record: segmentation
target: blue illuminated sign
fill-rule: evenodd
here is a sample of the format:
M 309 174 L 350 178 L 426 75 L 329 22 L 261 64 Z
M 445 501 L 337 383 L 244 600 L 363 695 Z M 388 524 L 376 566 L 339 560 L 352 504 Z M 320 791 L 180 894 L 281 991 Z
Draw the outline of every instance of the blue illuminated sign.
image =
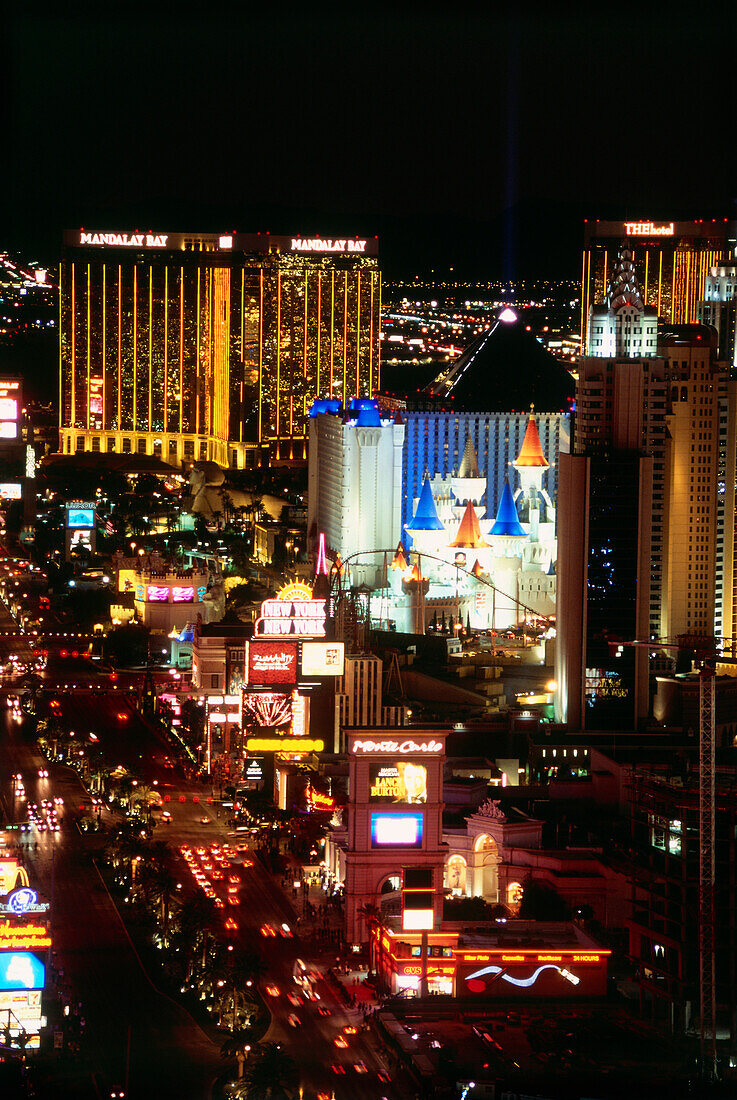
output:
M 371 839 L 372 847 L 421 847 L 423 836 L 423 812 L 416 812 L 394 813 L 372 812 L 371 817 Z
M 70 528 L 93 528 L 95 525 L 95 514 L 93 509 L 69 508 L 67 514 L 67 526 Z
M 45 983 L 45 967 L 41 960 L 31 953 L 26 951 L 0 952 L 0 990 L 5 991 L 13 990 L 42 989 Z

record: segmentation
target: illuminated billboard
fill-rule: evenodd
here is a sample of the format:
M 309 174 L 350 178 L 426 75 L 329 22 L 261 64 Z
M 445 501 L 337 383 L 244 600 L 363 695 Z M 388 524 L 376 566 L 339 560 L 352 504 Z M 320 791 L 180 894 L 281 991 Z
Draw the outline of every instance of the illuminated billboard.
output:
M 20 500 L 22 496 L 22 488 L 20 483 L 14 483 L 0 483 L 0 499 Z
M 194 587 L 190 585 L 183 586 L 175 585 L 172 588 L 172 601 L 176 603 L 187 602 L 189 603 L 194 602 L 195 592 Z
M 297 675 L 297 643 L 254 639 L 247 644 L 248 653 L 247 678 L 249 684 L 258 685 L 290 685 L 296 683 Z
M 296 636 L 308 638 L 325 636 L 325 599 L 313 600 L 311 587 L 301 582 L 296 582 L 282 587 L 277 593 L 275 598 L 264 601 L 261 607 L 261 615 L 255 624 L 254 633 L 256 637 L 272 637 Z
M 411 847 L 418 848 L 422 846 L 423 834 L 423 813 L 417 812 L 395 813 L 371 812 L 371 843 L 373 848 L 386 847 Z
M 147 602 L 167 602 L 169 597 L 169 587 L 164 585 L 148 585 L 146 588 L 146 596 Z
M 302 643 L 301 672 L 303 677 L 314 676 L 342 676 L 344 671 L 344 642 L 329 642 L 310 641 Z
M 260 753 L 305 754 L 324 752 L 324 741 L 319 739 L 313 739 L 306 737 L 293 737 L 273 738 L 251 737 L 246 740 L 246 748 L 249 752 Z
M 609 949 L 533 949 L 511 947 L 485 950 L 458 950 L 457 996 L 476 995 L 486 997 L 528 996 L 533 997 L 600 997 L 606 994 L 607 963 L 610 953 Z
M 369 801 L 384 803 L 423 803 L 427 801 L 427 769 L 424 765 L 407 760 L 389 764 L 369 764 Z
M 37 956 L 31 951 L 0 951 L 0 991 L 44 989 L 45 981 L 45 966 Z
M 21 393 L 21 385 L 20 380 L 0 379 L 0 439 L 14 440 L 18 438 L 19 432 L 18 427 L 20 416 L 22 398 Z
M 67 507 L 67 528 L 94 528 L 95 524 L 95 512 L 94 505 L 69 504 Z
M 287 693 L 261 692 L 245 692 L 243 696 L 243 719 L 245 724 L 269 728 L 285 727 L 290 725 L 292 721 L 292 696 Z

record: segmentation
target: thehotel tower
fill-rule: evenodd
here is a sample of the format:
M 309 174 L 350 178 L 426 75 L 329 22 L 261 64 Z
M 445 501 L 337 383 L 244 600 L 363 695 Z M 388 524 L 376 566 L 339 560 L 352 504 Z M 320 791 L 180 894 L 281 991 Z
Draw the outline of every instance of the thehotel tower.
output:
M 731 545 L 734 513 L 734 462 L 731 468 L 732 492 L 724 473 L 717 477 L 731 446 L 734 455 L 734 417 L 725 400 L 723 365 L 716 359 L 716 334 L 704 325 L 659 325 L 655 309 L 646 305 L 628 244 L 620 247 L 603 303 L 589 308 L 588 354 L 579 359 L 576 392 L 576 420 L 570 454 L 560 454 L 558 501 L 558 633 L 556 654 L 557 714 L 571 729 L 633 728 L 646 719 L 649 709 L 648 642 L 676 645 L 680 639 L 718 635 L 724 630 L 725 592 L 732 589 L 731 561 L 724 549 Z
M 734 255 L 737 232 L 737 224 L 725 218 L 676 222 L 641 219 L 622 221 L 586 220 L 582 263 L 581 286 L 581 348 L 584 355 L 589 341 L 588 323 L 590 307 L 604 300 L 622 241 L 626 243 L 637 269 L 643 304 L 653 309 L 662 322 L 674 324 L 690 323 L 697 320 L 697 305 L 704 297 L 704 289 L 711 267 Z
M 380 278 L 377 240 L 280 237 L 270 235 L 109 232 L 81 230 L 66 233 L 60 275 L 60 450 L 66 454 L 83 451 L 153 454 L 172 464 L 197 459 L 240 468 L 256 463 L 259 449 L 267 449 L 273 459 L 300 460 L 306 457 L 307 413 L 314 399 L 370 395 L 379 385 Z

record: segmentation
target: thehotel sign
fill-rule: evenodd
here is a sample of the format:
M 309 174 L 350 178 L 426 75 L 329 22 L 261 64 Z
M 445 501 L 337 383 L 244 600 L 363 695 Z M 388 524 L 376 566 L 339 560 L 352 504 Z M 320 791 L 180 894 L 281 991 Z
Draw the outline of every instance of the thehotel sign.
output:
M 624 228 L 627 236 L 645 236 L 649 237 L 658 236 L 674 236 L 674 222 L 662 225 L 656 225 L 652 222 L 624 222 Z
M 291 238 L 291 250 L 301 252 L 355 253 L 364 253 L 366 248 L 367 240 L 327 239 L 315 238 L 311 239 Z
M 148 248 L 166 248 L 168 235 L 113 233 L 91 233 L 80 231 L 79 246 L 90 245 L 100 245 L 121 247 Z

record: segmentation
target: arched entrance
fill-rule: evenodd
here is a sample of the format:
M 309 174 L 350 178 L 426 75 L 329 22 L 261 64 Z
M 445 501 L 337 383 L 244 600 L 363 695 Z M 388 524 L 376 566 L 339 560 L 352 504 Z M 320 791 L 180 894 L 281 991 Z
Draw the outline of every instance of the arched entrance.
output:
M 474 847 L 475 879 L 475 893 L 480 895 L 487 901 L 493 903 L 498 902 L 498 865 L 500 861 L 497 843 L 489 834 L 483 834 L 477 837 Z
M 452 855 L 447 862 L 447 879 L 446 888 L 449 889 L 454 896 L 466 896 L 467 890 L 466 884 L 467 880 L 467 866 L 465 858 L 459 855 Z
M 401 899 L 402 879 L 400 874 L 393 874 L 386 877 L 379 885 L 379 908 L 383 917 L 401 912 Z

